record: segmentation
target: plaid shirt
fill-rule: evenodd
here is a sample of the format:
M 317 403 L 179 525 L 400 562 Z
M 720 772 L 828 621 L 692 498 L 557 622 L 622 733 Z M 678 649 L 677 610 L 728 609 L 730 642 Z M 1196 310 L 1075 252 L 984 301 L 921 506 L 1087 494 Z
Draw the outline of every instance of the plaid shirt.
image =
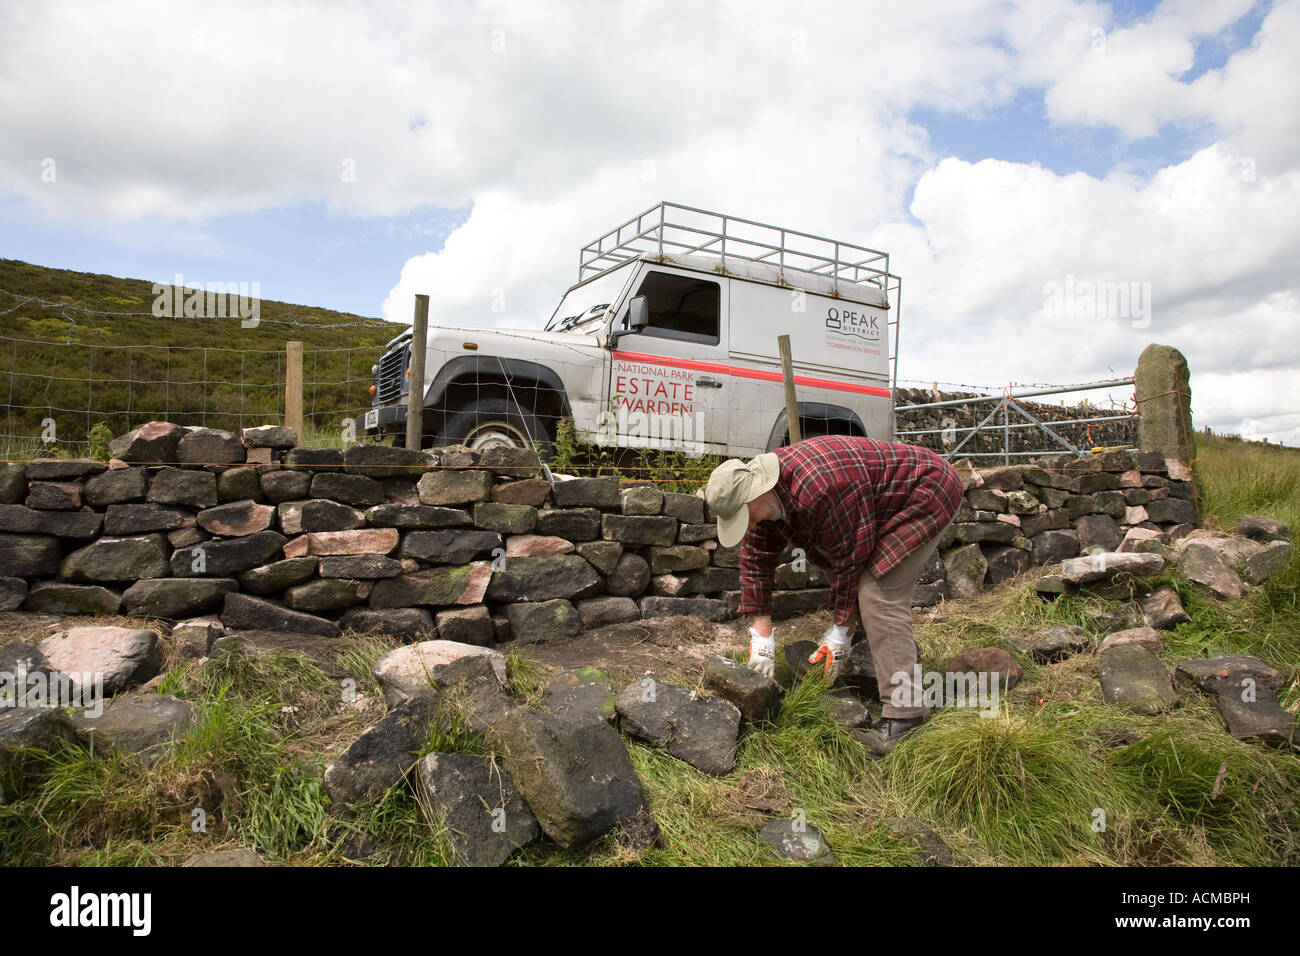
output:
M 742 598 L 739 613 L 770 614 L 773 574 L 787 542 L 804 550 L 808 559 L 827 570 L 831 582 L 834 622 L 844 625 L 856 607 L 859 578 L 865 569 L 878 579 L 943 530 L 960 504 L 965 489 L 955 469 L 938 454 L 919 446 L 846 436 L 813 437 L 776 450 L 781 474 L 773 489 L 785 513 L 781 519 L 759 523 L 740 543 L 740 567 Z

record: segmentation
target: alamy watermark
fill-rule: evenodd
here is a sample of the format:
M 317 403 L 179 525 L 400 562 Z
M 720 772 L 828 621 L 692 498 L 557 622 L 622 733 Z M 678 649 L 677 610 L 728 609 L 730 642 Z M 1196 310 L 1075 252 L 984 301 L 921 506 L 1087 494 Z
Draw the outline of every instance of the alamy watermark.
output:
M 902 708 L 970 707 L 979 708 L 981 717 L 992 717 L 998 714 L 1000 694 L 1000 674 L 995 671 L 942 672 L 932 671 L 923 672 L 918 662 L 910 675 L 905 671 L 896 672 L 891 678 L 890 702 L 892 706 Z
M 1130 319 L 1134 328 L 1147 328 L 1151 321 L 1151 285 L 1150 281 L 1122 280 L 1079 280 L 1071 273 L 1066 275 L 1063 282 L 1051 281 L 1044 284 L 1043 290 L 1044 300 L 1043 309 L 1046 316 L 1056 318 L 1121 318 Z
M 0 708 L 53 708 L 70 707 L 83 708 L 86 717 L 99 717 L 103 714 L 104 678 L 101 672 L 67 673 L 56 671 L 30 670 L 31 659 L 19 660 L 14 671 L 0 671 Z
M 151 288 L 155 298 L 152 305 L 152 314 L 157 317 L 186 318 L 240 318 L 243 328 L 256 328 L 260 322 L 260 282 L 233 282 L 185 283 L 183 275 L 176 273 L 174 284 L 154 283 Z

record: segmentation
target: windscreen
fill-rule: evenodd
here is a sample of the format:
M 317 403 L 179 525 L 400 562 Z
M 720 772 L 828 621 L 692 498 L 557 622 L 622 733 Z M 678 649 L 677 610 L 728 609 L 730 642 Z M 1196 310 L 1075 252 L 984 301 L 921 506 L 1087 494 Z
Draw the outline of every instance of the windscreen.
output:
M 604 318 L 608 307 L 614 304 L 628 279 L 634 260 L 568 291 L 546 326 L 547 331 L 562 331 L 580 326 L 586 327 L 590 323 Z

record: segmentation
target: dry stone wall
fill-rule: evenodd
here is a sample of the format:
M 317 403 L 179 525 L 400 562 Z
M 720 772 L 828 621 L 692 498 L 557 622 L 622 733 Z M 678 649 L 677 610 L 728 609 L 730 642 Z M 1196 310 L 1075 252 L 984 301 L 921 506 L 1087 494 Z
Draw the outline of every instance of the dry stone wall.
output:
M 0 609 L 62 613 L 119 614 L 179 621 L 211 614 L 229 629 L 282 629 L 330 637 L 347 630 L 381 629 L 412 640 L 437 638 L 485 646 L 512 639 L 534 642 L 566 638 L 585 628 L 656 616 L 691 614 L 721 622 L 739 606 L 739 552 L 716 542 L 714 518 L 700 496 L 659 491 L 651 482 L 594 477 L 546 480 L 535 456 L 523 450 L 446 448 L 423 453 L 367 444 L 343 450 L 299 447 L 293 430 L 272 425 L 239 435 L 154 422 L 112 442 L 113 461 L 49 459 L 0 466 Z M 1183 535 L 1198 523 L 1185 467 L 1156 453 L 1111 452 L 1082 459 L 1041 459 L 1030 465 L 962 471 L 967 492 L 915 594 L 918 606 L 976 592 L 1030 568 L 1097 550 L 1140 550 Z M 782 618 L 829 606 L 829 589 L 821 569 L 789 553 L 775 574 L 774 616 Z

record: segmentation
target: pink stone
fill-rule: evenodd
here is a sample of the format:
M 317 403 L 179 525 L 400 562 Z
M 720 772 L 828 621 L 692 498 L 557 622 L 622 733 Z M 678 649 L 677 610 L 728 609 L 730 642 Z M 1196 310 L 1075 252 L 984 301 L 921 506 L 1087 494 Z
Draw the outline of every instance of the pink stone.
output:
M 344 531 L 322 532 L 315 532 L 307 534 L 309 553 L 318 555 L 361 554 L 387 554 L 397 546 L 399 541 L 399 531 L 395 528 L 365 528 Z
M 108 470 L 117 470 L 131 467 L 130 464 L 118 458 L 111 458 L 108 464 Z
M 1170 458 L 1166 460 L 1168 475 L 1171 480 L 1189 481 L 1193 477 L 1189 467 L 1176 459 Z
M 1118 478 L 1120 488 L 1138 488 L 1143 487 L 1144 478 L 1141 472 L 1136 470 L 1129 470 L 1120 474 Z
M 300 535 L 289 540 L 282 548 L 285 558 L 290 558 L 306 556 L 309 554 L 309 543 L 308 536 L 304 535 Z
M 271 453 L 272 449 L 268 447 L 263 447 L 259 448 L 246 448 L 246 462 L 252 464 L 270 464 L 272 460 Z
M 1005 513 L 998 513 L 996 516 L 996 520 L 1012 525 L 1016 527 L 1021 527 L 1021 518 L 1017 515 Z
M 506 558 L 538 556 L 571 553 L 576 549 L 570 541 L 560 537 L 531 534 L 521 534 L 508 537 L 506 541 Z
M 491 565 L 487 562 L 474 562 L 469 565 L 470 571 L 469 582 L 458 600 L 458 604 L 474 604 L 481 603 L 483 599 L 492 574 Z

